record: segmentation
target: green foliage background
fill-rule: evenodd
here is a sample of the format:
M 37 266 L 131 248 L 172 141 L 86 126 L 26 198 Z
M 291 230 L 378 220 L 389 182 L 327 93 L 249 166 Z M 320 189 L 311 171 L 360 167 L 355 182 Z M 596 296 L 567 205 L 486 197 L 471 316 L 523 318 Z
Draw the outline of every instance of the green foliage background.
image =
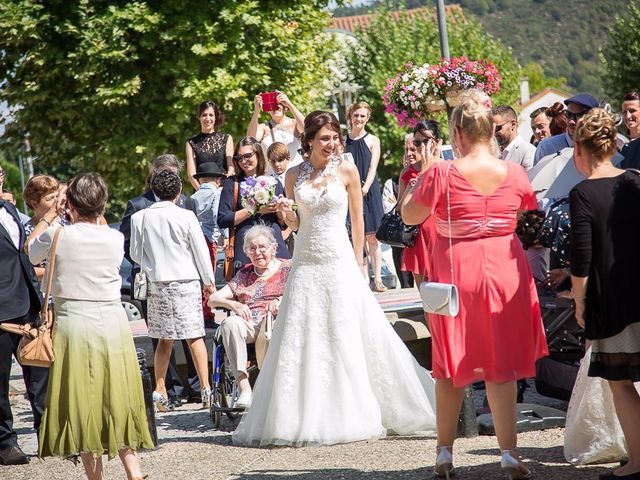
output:
M 620 100 L 625 94 L 633 90 L 640 91 L 640 0 L 631 0 L 627 13 L 617 16 L 614 24 L 611 29 L 610 40 L 602 54 L 602 59 L 605 66 L 604 71 L 607 72 L 603 79 L 607 92 L 611 98 Z
M 228 119 L 222 130 L 232 134 L 235 140 L 244 133 L 251 114 L 253 96 L 259 92 L 277 88 L 289 94 L 304 112 L 325 104 L 323 81 L 328 75 L 327 59 L 332 51 L 331 43 L 322 32 L 330 20 L 326 0 L 267 1 L 251 0 L 184 0 L 179 2 L 110 0 L 4 0 L 0 5 L 0 37 L 3 41 L 0 57 L 0 100 L 17 109 L 1 140 L 5 148 L 16 150 L 29 131 L 37 170 L 57 173 L 63 178 L 79 171 L 94 170 L 104 175 L 110 186 L 111 196 L 109 212 L 112 218 L 119 218 L 127 199 L 141 193 L 148 163 L 159 153 L 172 152 L 184 158 L 185 140 L 200 130 L 195 113 L 198 102 L 211 99 L 220 104 Z
M 403 151 L 403 137 L 409 130 L 400 128 L 393 116 L 384 112 L 384 106 L 381 99 L 387 79 L 403 69 L 406 62 L 410 61 L 417 64 L 436 63 L 440 60 L 438 29 L 433 10 L 411 15 L 402 14 L 396 19 L 383 9 L 365 29 L 357 33 L 359 47 L 353 50 L 349 61 L 354 79 L 362 88 L 357 99 L 366 101 L 374 108 L 370 128 L 381 140 L 383 161 L 379 171 L 383 179 L 399 173 Z M 492 99 L 494 105 L 505 104 L 516 105 L 519 95 L 519 83 L 521 69 L 510 49 L 486 32 L 478 22 L 454 13 L 447 20 L 451 56 L 465 55 L 473 59 L 488 59 L 495 64 L 502 76 L 501 90 Z M 446 135 L 446 114 L 437 117 Z
M 532 62 L 539 63 L 548 77 L 565 77 L 570 89 L 576 91 L 588 91 L 600 98 L 604 93 L 603 84 L 606 74 L 599 57 L 599 50 L 607 42 L 608 32 L 616 15 L 623 15 L 632 0 L 451 0 L 444 4 L 460 4 L 466 16 L 475 15 L 485 29 L 513 49 L 514 55 L 522 65 Z M 353 15 L 371 12 L 382 6 L 390 9 L 434 6 L 433 0 L 373 0 L 365 6 L 355 7 L 344 6 L 336 11 L 336 15 Z M 627 42 L 624 49 L 637 45 Z M 616 105 L 620 98 L 610 98 Z

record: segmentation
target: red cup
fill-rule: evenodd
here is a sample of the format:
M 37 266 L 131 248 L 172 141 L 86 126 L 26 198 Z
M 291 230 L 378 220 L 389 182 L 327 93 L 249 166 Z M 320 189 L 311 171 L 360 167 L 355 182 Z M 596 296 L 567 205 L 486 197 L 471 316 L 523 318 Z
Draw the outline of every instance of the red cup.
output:
M 277 97 L 279 93 L 275 91 L 270 92 L 265 92 L 260 94 L 262 98 L 262 111 L 267 112 L 274 111 L 278 109 Z

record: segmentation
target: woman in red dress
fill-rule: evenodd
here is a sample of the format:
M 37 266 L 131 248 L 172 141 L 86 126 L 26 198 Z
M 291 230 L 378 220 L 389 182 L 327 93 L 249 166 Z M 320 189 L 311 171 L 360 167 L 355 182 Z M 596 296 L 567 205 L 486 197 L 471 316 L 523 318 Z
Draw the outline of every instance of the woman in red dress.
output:
M 434 141 L 436 147 L 440 142 L 440 131 L 437 122 L 426 120 L 421 122 L 415 127 L 413 137 L 410 141 L 416 147 L 415 160 L 407 166 L 400 176 L 398 196 L 400 203 L 408 187 L 413 187 L 421 175 L 428 170 L 431 165 L 440 160 L 439 155 L 433 155 L 434 149 L 426 150 L 427 142 Z M 435 223 L 429 218 L 422 223 L 414 246 L 405 248 L 402 257 L 401 270 L 413 274 L 416 286 L 420 285 L 424 278 L 428 276 L 430 251 L 435 235 Z
M 433 376 L 436 380 L 436 410 L 438 445 L 435 473 L 440 477 L 449 477 L 452 470 L 452 449 L 465 386 L 480 379 L 485 381 L 499 446 L 502 452 L 501 467 L 512 479 L 529 478 L 530 474 L 515 451 L 517 441 L 515 412 L 517 379 L 535 376 L 535 361 L 548 353 L 536 290 L 525 254 L 515 232 L 516 220 L 520 211 L 536 208 L 535 197 L 525 172 L 519 165 L 501 160 L 494 153 L 494 125 L 486 96 L 478 92 L 468 92 L 461 105 L 455 108 L 451 117 L 453 143 L 458 153 L 456 161 L 435 163 L 404 198 L 402 215 L 406 224 L 419 224 L 432 217 L 437 230 L 431 262 L 430 279 L 435 282 L 454 283 L 459 290 L 460 310 L 456 317 L 429 315 L 433 345 Z M 451 278 L 450 243 L 452 247 L 453 278 Z

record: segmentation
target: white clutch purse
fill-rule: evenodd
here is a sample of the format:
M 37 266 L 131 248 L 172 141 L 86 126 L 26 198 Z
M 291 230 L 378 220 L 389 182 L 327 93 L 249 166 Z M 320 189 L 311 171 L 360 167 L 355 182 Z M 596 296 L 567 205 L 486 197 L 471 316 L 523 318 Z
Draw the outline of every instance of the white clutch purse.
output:
M 456 317 L 459 311 L 459 300 L 457 287 L 452 284 L 433 282 L 422 282 L 419 289 L 424 311 L 428 313 Z
M 450 162 L 447 167 L 447 200 L 449 240 L 450 278 L 452 283 L 426 282 L 422 282 L 419 289 L 424 311 L 428 313 L 454 317 L 459 313 L 459 297 L 457 288 L 454 283 L 454 274 L 451 231 L 451 213 L 450 202 L 449 179 L 449 171 L 451 164 Z

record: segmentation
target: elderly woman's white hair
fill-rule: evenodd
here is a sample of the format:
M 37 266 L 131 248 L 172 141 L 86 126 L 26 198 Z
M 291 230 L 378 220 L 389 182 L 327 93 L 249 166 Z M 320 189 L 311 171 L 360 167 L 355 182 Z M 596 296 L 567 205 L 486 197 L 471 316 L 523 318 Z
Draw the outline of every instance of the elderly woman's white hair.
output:
M 271 228 L 265 225 L 255 225 L 248 229 L 244 237 L 243 244 L 243 251 L 248 254 L 247 249 L 250 242 L 259 237 L 264 237 L 268 240 L 269 244 L 273 245 L 277 243 L 275 237 Z

